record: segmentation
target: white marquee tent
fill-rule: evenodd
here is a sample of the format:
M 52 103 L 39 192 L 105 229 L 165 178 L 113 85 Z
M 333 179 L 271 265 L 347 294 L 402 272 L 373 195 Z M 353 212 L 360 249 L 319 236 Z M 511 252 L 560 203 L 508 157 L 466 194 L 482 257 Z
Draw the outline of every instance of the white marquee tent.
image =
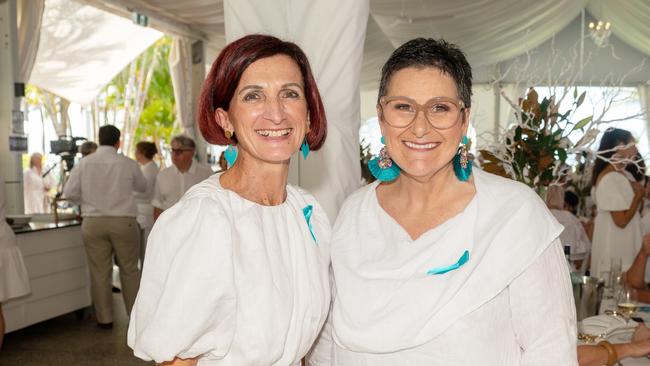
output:
M 394 49 L 406 40 L 416 37 L 441 37 L 459 45 L 467 54 L 474 69 L 477 98 L 493 98 L 480 107 L 496 111 L 484 120 L 474 122 L 479 130 L 491 130 L 502 123 L 504 112 L 491 88 L 496 76 L 501 86 L 516 82 L 516 73 L 507 71 L 520 64 L 530 64 L 531 57 L 535 62 L 529 73 L 537 74 L 540 81 L 550 74 L 561 74 L 554 62 L 558 54 L 573 62 L 579 75 L 573 82 L 583 85 L 605 85 L 625 75 L 624 84 L 638 87 L 643 103 L 650 106 L 650 66 L 644 63 L 650 52 L 650 4 L 647 0 L 461 0 L 457 1 L 427 0 L 183 0 L 45 0 L 22 0 L 23 24 L 19 29 L 40 29 L 40 47 L 36 31 L 20 39 L 24 80 L 82 103 L 88 103 L 115 74 L 164 32 L 175 37 L 174 50 L 177 63 L 172 64 L 180 115 L 185 127 L 193 133 L 193 86 L 187 81 L 192 79 L 192 43 L 202 40 L 205 52 L 202 74 L 225 43 L 248 33 L 264 32 L 297 42 L 308 54 L 323 96 L 329 120 L 329 137 L 324 150 L 293 167 L 292 180 L 313 191 L 333 218 L 344 197 L 359 185 L 358 130 L 360 121 L 373 115 L 380 67 Z M 613 24 L 609 48 L 597 48 L 585 32 L 585 23 L 593 20 L 607 20 Z M 149 28 L 133 25 L 130 20 L 135 12 L 149 17 Z M 35 65 L 29 79 L 30 63 Z

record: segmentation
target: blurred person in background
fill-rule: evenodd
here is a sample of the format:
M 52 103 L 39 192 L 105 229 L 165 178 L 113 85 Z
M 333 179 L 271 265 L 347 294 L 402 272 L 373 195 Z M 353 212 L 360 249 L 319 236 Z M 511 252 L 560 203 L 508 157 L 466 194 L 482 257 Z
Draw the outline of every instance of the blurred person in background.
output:
M 96 143 L 92 141 L 85 141 L 80 145 L 79 150 L 83 158 L 93 153 L 97 150 L 97 146 L 98 147 Z
M 2 303 L 8 300 L 29 294 L 31 290 L 29 278 L 23 259 L 22 254 L 16 243 L 16 239 L 13 231 L 6 221 L 5 217 L 5 213 L 6 198 L 4 177 L 0 175 L 0 350 L 2 346 L 5 330 L 5 324 L 2 309 Z
M 214 173 L 209 166 L 200 163 L 194 159 L 196 148 L 194 140 L 187 136 L 183 135 L 178 135 L 173 137 L 170 144 L 172 149 L 172 166 L 162 169 L 158 174 L 155 185 L 154 193 L 152 201 L 153 209 L 153 217 L 154 222 L 162 212 L 177 203 L 185 192 L 194 185 L 204 180 Z
M 43 158 L 42 154 L 38 153 L 33 153 L 30 158 L 29 169 L 27 169 L 23 172 L 24 186 L 24 194 L 25 214 L 49 213 L 49 198 L 47 193 L 55 184 L 53 177 L 49 174 L 43 176 L 42 162 Z
M 144 263 L 144 257 L 146 249 L 146 241 L 153 224 L 153 207 L 151 203 L 153 198 L 156 180 L 157 176 L 159 172 L 159 168 L 153 160 L 158 151 L 156 145 L 152 142 L 142 141 L 137 143 L 135 157 L 147 182 L 147 187 L 145 191 L 141 193 L 135 193 L 135 196 L 138 209 L 137 221 L 141 230 L 141 238 L 140 257 L 141 263 Z
M 88 260 L 88 264 L 91 280 L 91 294 L 99 328 L 112 329 L 113 312 L 113 302 L 111 290 L 112 258 L 114 253 L 118 267 L 127 315 L 130 315 L 138 291 L 140 279 L 140 271 L 138 267 L 140 232 L 137 220 L 137 208 L 133 192 L 145 192 L 148 183 L 136 162 L 118 152 L 120 145 L 120 130 L 112 125 L 106 125 L 99 128 L 99 146 L 96 152 L 82 159 L 73 168 L 64 189 L 63 196 L 70 201 L 80 203 L 83 220 L 81 229 Z

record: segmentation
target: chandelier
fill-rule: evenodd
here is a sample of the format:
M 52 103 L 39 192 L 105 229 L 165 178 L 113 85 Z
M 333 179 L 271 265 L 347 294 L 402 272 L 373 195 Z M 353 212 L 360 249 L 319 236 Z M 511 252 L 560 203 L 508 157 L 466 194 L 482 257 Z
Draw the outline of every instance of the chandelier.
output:
M 604 22 L 600 20 L 596 22 L 590 22 L 589 27 L 590 35 L 593 41 L 598 47 L 602 48 L 608 46 L 609 38 L 611 34 L 611 25 L 610 21 Z

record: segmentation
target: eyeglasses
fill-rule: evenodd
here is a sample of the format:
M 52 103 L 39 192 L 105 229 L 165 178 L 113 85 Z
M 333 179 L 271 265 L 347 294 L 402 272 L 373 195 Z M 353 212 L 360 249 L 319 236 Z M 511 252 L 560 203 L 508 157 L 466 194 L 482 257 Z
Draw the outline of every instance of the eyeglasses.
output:
M 171 150 L 172 154 L 177 155 L 184 153 L 182 152 L 193 151 L 193 149 L 176 149 L 172 148 Z
M 452 127 L 458 122 L 461 112 L 465 109 L 464 102 L 445 97 L 435 97 L 429 100 L 423 105 L 410 98 L 402 96 L 380 97 L 380 105 L 384 121 L 389 125 L 396 128 L 404 128 L 410 126 L 415 120 L 420 111 L 422 111 L 427 121 L 436 129 L 447 129 Z

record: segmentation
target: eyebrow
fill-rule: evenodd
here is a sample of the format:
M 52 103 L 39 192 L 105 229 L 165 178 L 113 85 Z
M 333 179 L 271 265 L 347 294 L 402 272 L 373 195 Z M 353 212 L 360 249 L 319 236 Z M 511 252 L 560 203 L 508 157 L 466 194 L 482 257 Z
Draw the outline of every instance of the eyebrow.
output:
M 241 95 L 244 91 L 249 90 L 260 90 L 264 89 L 262 86 L 258 85 L 248 85 L 244 87 L 236 94 Z M 293 86 L 293 87 L 297 87 L 303 90 L 304 88 L 303 86 L 297 83 L 288 83 L 283 85 L 282 84 L 282 88 L 285 88 Z

